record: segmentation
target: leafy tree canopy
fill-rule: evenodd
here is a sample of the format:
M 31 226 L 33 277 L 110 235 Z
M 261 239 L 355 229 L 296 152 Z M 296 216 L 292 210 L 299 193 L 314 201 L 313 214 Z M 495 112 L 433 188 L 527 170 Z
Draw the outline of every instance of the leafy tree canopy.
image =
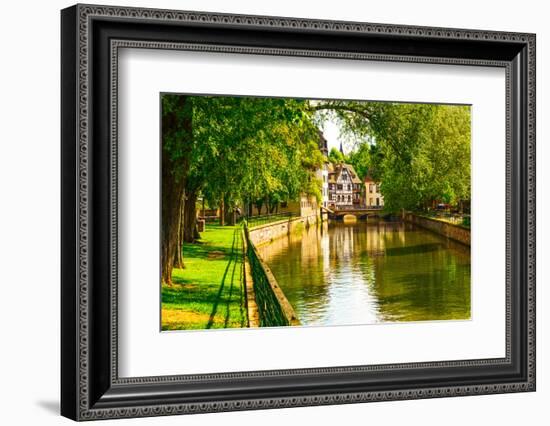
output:
M 369 175 L 380 182 L 386 210 L 413 209 L 426 207 L 435 202 L 443 202 L 453 204 L 470 199 L 470 107 L 453 105 L 412 104 L 381 102 L 331 101 L 318 101 L 310 105 L 311 110 L 315 111 L 319 120 L 330 118 L 339 122 L 342 133 L 356 141 L 354 150 L 348 155 L 348 160 L 354 167 L 361 178 Z M 332 158 L 338 160 L 335 153 Z
M 333 164 L 345 162 L 346 158 L 345 157 L 339 150 L 334 147 L 332 147 L 329 153 L 328 157 L 330 162 L 335 163 Z
M 264 197 L 275 202 L 296 199 L 302 191 L 319 197 L 320 192 L 319 183 L 314 179 L 315 171 L 322 163 L 323 159 L 318 147 L 318 131 L 312 120 L 306 101 L 285 98 L 209 97 L 190 97 L 193 101 L 191 111 L 181 111 L 181 114 L 192 114 L 192 136 L 183 133 L 172 136 L 174 140 L 184 141 L 192 145 L 186 182 L 187 190 L 202 191 L 211 205 L 216 205 L 222 196 L 230 204 Z M 175 160 L 181 157 L 180 144 L 166 140 L 165 146 Z M 163 106 L 169 111 L 178 95 L 164 95 Z

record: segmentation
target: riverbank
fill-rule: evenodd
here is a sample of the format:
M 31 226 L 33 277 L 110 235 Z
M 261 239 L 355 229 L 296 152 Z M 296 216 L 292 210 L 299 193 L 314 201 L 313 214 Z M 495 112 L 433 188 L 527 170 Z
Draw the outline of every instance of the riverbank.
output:
M 204 329 L 219 328 L 234 328 L 247 327 L 247 315 L 244 301 L 245 295 L 242 276 L 242 242 L 240 226 L 220 226 L 208 224 L 199 243 L 190 244 L 186 243 L 183 248 L 185 269 L 174 269 L 172 276 L 174 285 L 170 286 L 163 285 L 161 293 L 162 301 L 162 309 L 161 318 L 162 330 Z
M 249 235 L 250 239 L 256 247 L 269 243 L 277 239 L 302 230 L 307 227 L 315 225 L 320 219 L 315 215 L 309 215 L 311 216 L 298 217 L 294 217 L 257 226 L 250 228 Z
M 462 226 L 453 224 L 447 221 L 440 220 L 433 218 L 422 216 L 412 213 L 407 213 L 405 216 L 405 220 L 448 238 L 466 245 L 470 246 L 471 236 L 470 229 Z

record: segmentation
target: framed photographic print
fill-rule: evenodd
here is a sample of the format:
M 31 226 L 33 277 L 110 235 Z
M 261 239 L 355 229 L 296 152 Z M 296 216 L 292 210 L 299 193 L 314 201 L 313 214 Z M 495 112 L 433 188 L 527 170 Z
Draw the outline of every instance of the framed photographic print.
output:
M 69 419 L 84 420 L 514 392 L 535 391 L 535 35 L 502 32 L 84 5 L 76 5 L 61 11 L 62 89 L 62 376 L 61 413 Z

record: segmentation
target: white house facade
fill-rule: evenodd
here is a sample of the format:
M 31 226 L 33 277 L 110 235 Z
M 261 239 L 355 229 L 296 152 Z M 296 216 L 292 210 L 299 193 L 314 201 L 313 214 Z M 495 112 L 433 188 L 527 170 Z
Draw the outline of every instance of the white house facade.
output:
M 364 199 L 367 208 L 382 208 L 384 205 L 384 199 L 380 191 L 380 183 L 373 180 L 370 176 L 366 176 L 364 180 Z
M 352 208 L 357 208 L 361 207 L 361 200 L 362 184 L 353 167 L 349 164 L 344 163 L 340 163 L 333 166 L 333 171 L 329 171 L 328 183 L 329 199 L 329 206 L 339 209 Z

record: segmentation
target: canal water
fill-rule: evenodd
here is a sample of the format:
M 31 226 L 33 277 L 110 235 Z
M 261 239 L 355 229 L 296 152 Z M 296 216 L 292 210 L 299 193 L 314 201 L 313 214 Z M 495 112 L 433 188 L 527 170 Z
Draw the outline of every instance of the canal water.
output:
M 469 319 L 471 314 L 470 281 L 470 251 L 468 247 L 411 224 L 376 220 L 349 225 L 341 223 L 324 224 L 323 229 L 313 226 L 258 248 L 260 254 L 267 263 L 303 325 L 343 325 L 409 321 Z

